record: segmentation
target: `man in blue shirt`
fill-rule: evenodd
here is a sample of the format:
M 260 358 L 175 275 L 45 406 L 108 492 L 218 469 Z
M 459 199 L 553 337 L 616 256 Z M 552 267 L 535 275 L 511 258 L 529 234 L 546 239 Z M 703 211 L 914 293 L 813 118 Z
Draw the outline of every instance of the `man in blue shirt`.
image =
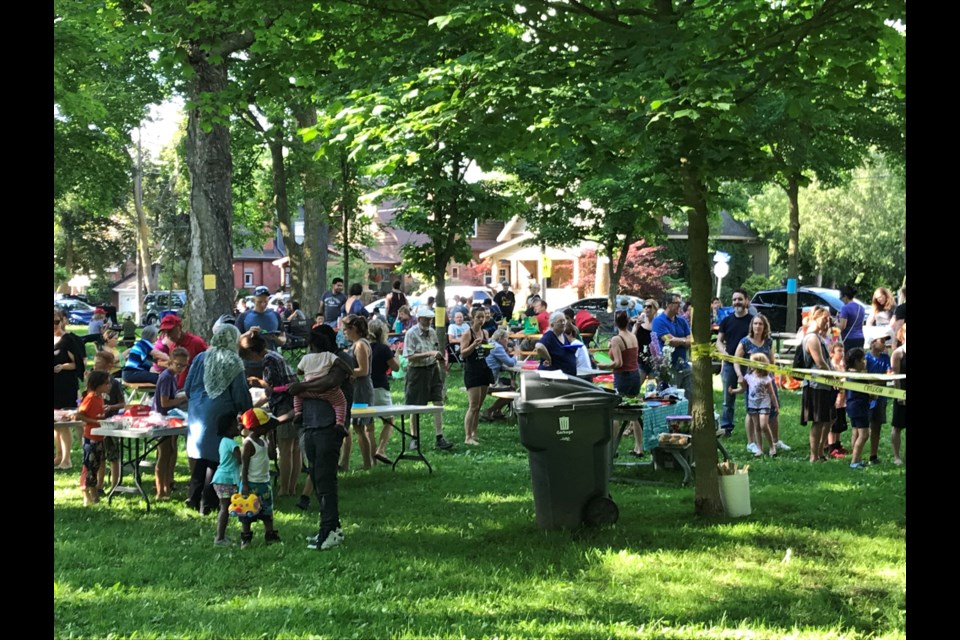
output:
M 347 297 L 343 292 L 344 288 L 344 282 L 342 278 L 337 277 L 332 280 L 332 289 L 324 293 L 321 298 L 320 309 L 324 316 L 324 323 L 336 329 L 339 320 L 341 307 L 346 303 Z
M 264 338 L 270 350 L 276 351 L 278 345 L 282 345 L 287 341 L 282 329 L 282 321 L 279 315 L 275 310 L 267 308 L 270 290 L 264 286 L 258 286 L 254 291 L 254 308 L 244 312 L 236 319 L 236 326 L 242 335 L 259 335 Z M 255 375 L 262 370 L 262 361 L 255 362 L 250 361 L 244 363 L 248 370 L 248 375 Z
M 674 350 L 671 363 L 674 376 L 673 386 L 684 389 L 687 400 L 691 400 L 692 382 L 692 373 L 688 359 L 688 350 L 692 342 L 691 329 L 686 319 L 679 315 L 681 299 L 679 294 L 669 294 L 667 300 L 664 313 L 657 316 L 652 323 L 652 332 L 656 333 L 661 344 L 672 346 Z

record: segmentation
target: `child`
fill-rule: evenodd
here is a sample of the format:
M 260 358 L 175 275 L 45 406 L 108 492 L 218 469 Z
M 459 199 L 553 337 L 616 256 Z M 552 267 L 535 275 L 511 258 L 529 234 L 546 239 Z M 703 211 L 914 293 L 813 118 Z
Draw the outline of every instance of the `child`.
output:
M 336 426 L 341 429 L 345 429 L 346 415 L 346 399 L 339 386 L 322 392 L 306 392 L 301 395 L 294 396 L 294 423 L 299 426 L 302 422 L 303 398 L 317 398 L 327 400 L 334 411 L 335 415 Z M 297 367 L 297 373 L 304 378 L 304 381 L 309 381 L 323 377 L 328 373 L 338 360 L 335 354 L 328 352 L 317 352 L 315 344 L 311 341 L 310 352 L 303 357 Z
M 773 379 L 768 371 L 760 369 L 753 369 L 745 375 L 739 388 L 730 387 L 728 391 L 732 394 L 739 394 L 749 389 L 747 401 L 747 414 L 751 424 L 751 429 L 759 434 L 760 438 L 766 437 L 770 444 L 768 452 L 770 456 L 777 456 L 777 450 L 769 422 L 769 415 L 774 408 L 779 409 L 777 397 L 773 385 Z M 770 364 L 764 353 L 753 353 L 749 360 L 763 364 Z M 758 448 L 755 454 L 756 458 L 762 456 L 762 450 Z
M 887 398 L 878 396 L 870 402 L 870 455 L 869 460 L 870 464 L 879 464 L 878 451 L 881 427 L 886 421 Z M 886 374 L 892 373 L 891 361 L 887 351 L 887 344 L 888 334 L 882 334 L 871 341 L 869 345 L 870 351 L 865 355 L 867 373 Z
M 846 412 L 854 432 L 854 436 L 851 469 L 862 469 L 866 466 L 861 459 L 863 449 L 869 437 L 870 402 L 871 398 L 868 394 L 858 391 L 846 390 L 847 404 Z M 846 356 L 845 361 L 847 371 L 862 372 L 866 370 L 865 355 L 862 348 L 856 347 L 849 350 Z
M 180 373 L 187 368 L 189 361 L 189 351 L 183 347 L 176 347 L 171 352 L 167 367 L 160 375 L 154 396 L 153 410 L 162 415 L 167 415 L 170 409 L 187 407 L 188 399 L 183 395 L 178 395 L 177 381 Z M 171 497 L 171 488 L 175 468 L 177 449 L 177 436 L 169 436 L 160 440 L 157 447 L 157 459 L 155 473 L 156 501 L 169 501 Z
M 837 395 L 835 405 L 837 416 L 828 433 L 828 448 L 826 454 L 836 459 L 843 459 L 848 452 L 843 446 L 841 440 L 841 434 L 847 430 L 846 395 L 845 390 L 839 389 Z M 829 351 L 832 365 L 835 370 L 840 371 L 845 370 L 844 359 L 844 346 L 842 342 L 834 342 L 830 347 Z
M 98 477 L 102 483 L 103 436 L 93 435 L 92 430 L 99 427 L 99 418 L 103 416 L 104 406 L 102 395 L 110 391 L 110 374 L 103 371 L 91 371 L 87 378 L 85 395 L 76 414 L 78 419 L 84 422 L 83 433 L 83 480 L 82 487 L 84 508 L 98 502 L 97 483 Z
M 125 407 L 125 400 L 122 383 L 119 378 L 112 375 L 112 371 L 116 368 L 117 360 L 109 351 L 100 351 L 95 355 L 93 370 L 106 372 L 110 374 L 110 390 L 104 397 L 104 417 L 111 417 L 123 411 Z M 110 463 L 111 471 L 111 485 L 116 487 L 120 477 L 120 465 L 119 446 L 115 437 L 105 437 L 103 441 L 105 460 Z M 102 496 L 104 477 L 102 473 L 97 482 L 98 494 Z
M 906 399 L 899 399 L 894 402 L 892 420 L 891 443 L 893 455 L 893 465 L 903 465 L 901 454 L 901 431 L 906 428 Z M 906 325 L 904 321 L 897 332 L 896 338 L 900 345 L 893 353 L 891 359 L 891 367 L 895 373 L 906 374 Z M 906 391 L 906 379 L 895 380 L 896 387 Z
M 241 495 L 255 494 L 259 497 L 261 506 L 260 513 L 250 518 L 241 515 L 241 549 L 249 548 L 252 541 L 251 523 L 258 519 L 264 522 L 265 530 L 265 541 L 267 545 L 281 541 L 278 533 L 273 526 L 273 500 L 269 469 L 270 462 L 267 449 L 267 444 L 263 436 L 278 425 L 276 419 L 269 417 L 262 409 L 248 409 L 242 416 L 244 441 L 241 453 L 242 466 L 241 477 Z
M 226 414 L 219 420 L 217 427 L 217 433 L 220 438 L 219 450 L 219 465 L 212 479 L 213 487 L 219 499 L 220 505 L 217 521 L 216 537 L 213 543 L 217 546 L 229 546 L 233 542 L 226 537 L 226 529 L 229 516 L 229 509 L 232 496 L 239 491 L 240 477 L 241 452 L 234 439 L 240 434 L 236 414 Z

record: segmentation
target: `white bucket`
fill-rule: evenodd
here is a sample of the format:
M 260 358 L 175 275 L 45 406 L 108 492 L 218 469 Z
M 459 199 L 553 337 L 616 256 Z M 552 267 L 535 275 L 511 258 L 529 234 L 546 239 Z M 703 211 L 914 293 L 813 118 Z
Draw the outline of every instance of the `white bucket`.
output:
M 720 498 L 727 516 L 732 517 L 747 516 L 751 514 L 751 508 L 749 484 L 749 475 L 745 473 L 738 473 L 733 475 L 720 475 Z

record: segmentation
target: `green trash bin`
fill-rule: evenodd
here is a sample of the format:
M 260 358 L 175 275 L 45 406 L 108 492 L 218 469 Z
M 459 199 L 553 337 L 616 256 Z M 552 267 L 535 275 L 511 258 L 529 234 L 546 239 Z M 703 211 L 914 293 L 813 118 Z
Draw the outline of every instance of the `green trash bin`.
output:
M 576 528 L 584 524 L 597 525 L 616 522 L 619 512 L 608 491 L 611 456 L 609 444 L 611 438 L 613 409 L 619 404 L 620 397 L 616 394 L 573 376 L 543 377 L 537 372 L 525 372 L 521 379 L 520 394 L 514 403 L 519 422 L 520 441 L 528 452 L 537 524 L 544 529 Z

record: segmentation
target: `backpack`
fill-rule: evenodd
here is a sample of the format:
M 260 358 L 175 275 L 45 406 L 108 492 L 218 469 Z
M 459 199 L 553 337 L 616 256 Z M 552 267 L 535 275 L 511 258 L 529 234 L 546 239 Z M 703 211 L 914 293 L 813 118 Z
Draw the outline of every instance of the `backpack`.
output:
M 795 350 L 792 366 L 794 369 L 807 368 L 807 352 L 805 348 L 805 344 L 808 334 L 805 334 L 797 348 Z

